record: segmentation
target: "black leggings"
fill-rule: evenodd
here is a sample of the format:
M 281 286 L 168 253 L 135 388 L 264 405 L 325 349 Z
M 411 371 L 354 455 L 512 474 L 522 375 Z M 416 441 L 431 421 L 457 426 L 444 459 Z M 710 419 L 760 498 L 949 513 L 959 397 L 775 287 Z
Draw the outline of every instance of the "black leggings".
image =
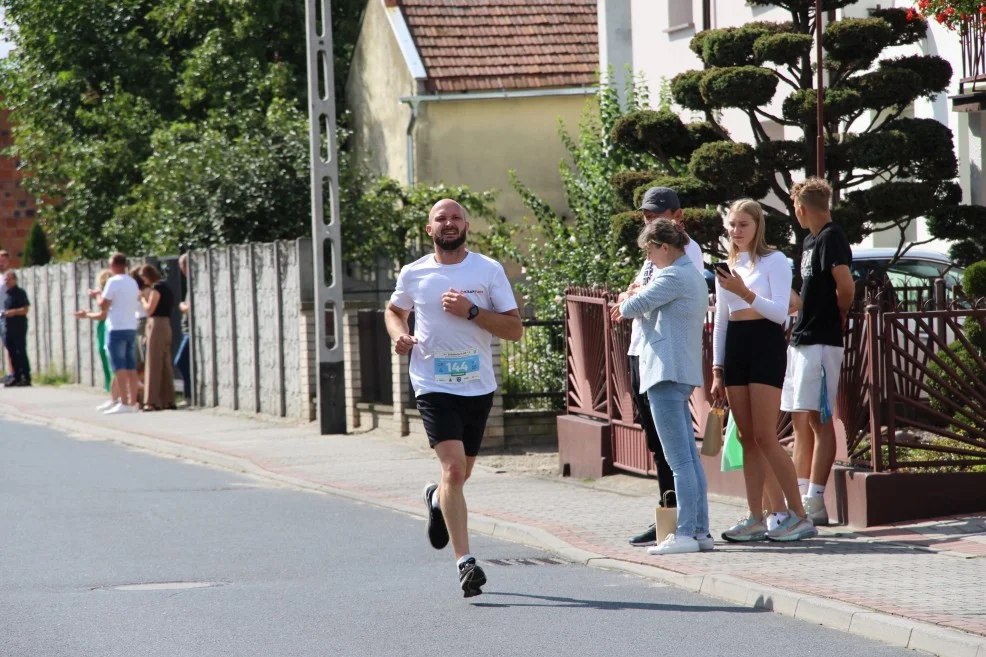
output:
M 641 425 L 645 433 L 648 449 L 653 453 L 661 496 L 661 506 L 664 506 L 665 492 L 675 491 L 674 476 L 665 456 L 653 419 L 648 398 L 646 393 L 639 393 L 640 384 L 639 371 L 639 356 L 629 356 L 629 369 L 633 403 L 637 422 Z M 666 497 L 669 507 L 676 507 L 676 495 L 672 494 Z

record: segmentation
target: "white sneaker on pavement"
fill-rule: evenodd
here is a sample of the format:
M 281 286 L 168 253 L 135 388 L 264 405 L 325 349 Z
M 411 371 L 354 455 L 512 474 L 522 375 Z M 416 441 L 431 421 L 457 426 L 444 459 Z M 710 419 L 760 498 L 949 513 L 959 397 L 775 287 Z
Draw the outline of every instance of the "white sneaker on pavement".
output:
M 104 412 L 109 410 L 115 406 L 120 403 L 119 400 L 112 400 L 105 402 L 95 409 L 100 412 Z
M 824 498 L 818 494 L 813 496 L 806 496 L 802 497 L 802 502 L 806 512 L 807 516 L 815 526 L 827 526 L 829 523 L 829 517 L 824 502 Z
M 655 546 L 648 548 L 648 554 L 653 555 L 661 555 L 691 553 L 696 553 L 700 551 L 700 544 L 694 537 L 688 536 L 678 536 L 675 534 L 669 534 L 663 542 Z
M 699 547 L 699 552 L 709 552 L 715 550 L 715 539 L 709 534 L 704 537 L 696 537 Z
M 103 413 L 107 415 L 126 414 L 136 413 L 140 410 L 136 405 L 130 406 L 120 402 Z

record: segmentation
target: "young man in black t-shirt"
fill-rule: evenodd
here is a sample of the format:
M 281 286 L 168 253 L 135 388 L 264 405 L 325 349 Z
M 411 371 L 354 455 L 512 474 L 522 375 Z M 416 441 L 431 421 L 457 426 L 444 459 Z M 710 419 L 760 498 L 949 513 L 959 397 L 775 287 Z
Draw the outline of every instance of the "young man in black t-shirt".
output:
M 29 361 L 27 353 L 27 331 L 28 321 L 27 316 L 30 305 L 26 292 L 18 286 L 17 276 L 13 270 L 7 270 L 4 275 L 4 281 L 6 288 L 6 293 L 3 305 L 0 311 L 6 326 L 6 347 L 12 366 L 12 380 L 6 383 L 6 387 L 31 386 L 31 378 Z
M 847 314 L 853 301 L 855 290 L 850 268 L 852 257 L 849 240 L 841 227 L 832 221 L 830 211 L 832 189 L 826 180 L 810 178 L 793 186 L 791 194 L 799 224 L 811 232 L 804 240 L 801 265 L 803 305 L 793 329 L 781 404 L 781 410 L 791 412 L 795 435 L 794 459 L 805 509 L 815 525 L 829 524 L 823 494 L 836 454 L 835 433 L 832 418 L 836 402 L 844 348 L 844 336 Z

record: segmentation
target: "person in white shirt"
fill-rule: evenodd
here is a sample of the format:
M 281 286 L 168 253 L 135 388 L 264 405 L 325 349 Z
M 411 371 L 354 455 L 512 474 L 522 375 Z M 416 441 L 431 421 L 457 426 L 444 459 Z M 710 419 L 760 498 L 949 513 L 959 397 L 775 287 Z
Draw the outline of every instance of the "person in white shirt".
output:
M 494 375 L 491 346 L 493 335 L 505 340 L 519 341 L 523 328 L 516 301 L 501 264 L 464 248 L 469 226 L 463 206 L 446 198 L 433 205 L 426 230 L 434 242 L 436 251 L 402 268 L 384 316 L 396 354 L 410 354 L 410 377 L 417 405 L 431 445 L 441 463 L 441 485 L 427 484 L 423 496 L 428 512 L 428 537 L 434 549 L 443 549 L 451 540 L 457 563 L 460 585 L 465 598 L 481 594 L 487 577 L 469 551 L 466 502 L 463 491 L 478 454 L 497 383 Z M 416 315 L 413 335 L 409 329 L 408 321 L 412 309 Z
M 631 328 L 631 336 L 628 354 L 628 366 L 636 420 L 644 432 L 648 449 L 653 454 L 659 487 L 659 505 L 675 507 L 677 503 L 673 473 L 664 453 L 650 408 L 646 393 L 640 393 L 639 359 L 644 341 L 642 335 L 640 318 L 633 318 Z M 655 187 L 647 190 L 642 197 L 639 209 L 643 216 L 645 227 L 660 219 L 668 219 L 678 227 L 683 229 L 683 212 L 679 198 L 673 190 L 663 187 Z M 655 265 L 646 258 L 636 278 L 619 298 L 620 303 L 647 287 L 656 274 Z M 683 250 L 700 274 L 704 271 L 703 256 L 701 248 L 694 239 L 689 239 Z M 638 548 L 656 545 L 656 525 L 652 524 L 641 533 L 629 539 L 629 544 Z M 623 321 L 617 313 L 613 313 L 613 320 L 617 322 Z
M 128 274 L 126 256 L 116 252 L 110 259 L 110 268 L 113 274 L 104 287 L 99 303 L 100 312 L 78 311 L 77 317 L 97 318 L 105 312 L 107 327 L 107 346 L 114 375 L 114 382 L 120 395 L 120 402 L 105 411 L 106 415 L 139 412 L 138 395 L 139 385 L 136 363 L 136 343 L 137 315 L 140 304 L 138 283 Z
M 793 462 L 778 442 L 776 431 L 787 362 L 787 344 L 785 328 L 789 317 L 793 276 L 789 262 L 784 254 L 769 247 L 765 240 L 765 218 L 760 203 L 745 199 L 733 203 L 728 214 L 729 254 L 726 267 L 716 267 L 716 306 L 714 332 L 712 395 L 715 400 L 727 398 L 741 438 L 749 515 L 722 534 L 723 539 L 734 543 L 763 540 L 792 541 L 815 536 L 818 532 L 805 514 Z M 782 510 L 775 509 L 766 522 L 763 517 L 765 481 L 774 478 L 788 504 Z

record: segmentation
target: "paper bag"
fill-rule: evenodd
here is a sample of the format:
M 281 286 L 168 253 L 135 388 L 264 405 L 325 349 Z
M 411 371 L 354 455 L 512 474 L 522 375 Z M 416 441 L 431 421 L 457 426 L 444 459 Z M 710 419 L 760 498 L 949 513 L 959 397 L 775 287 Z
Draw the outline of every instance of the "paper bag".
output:
M 655 513 L 656 539 L 658 544 L 664 541 L 669 534 L 675 533 L 677 524 L 677 510 L 674 506 L 670 508 L 666 507 L 657 507 Z M 666 505 L 667 503 L 667 495 L 675 493 L 672 491 L 666 491 L 663 496 Z
M 723 423 L 724 409 L 712 408 L 709 412 L 706 422 L 704 435 L 701 450 L 701 454 L 705 456 L 714 457 L 720 453 L 723 445 Z

